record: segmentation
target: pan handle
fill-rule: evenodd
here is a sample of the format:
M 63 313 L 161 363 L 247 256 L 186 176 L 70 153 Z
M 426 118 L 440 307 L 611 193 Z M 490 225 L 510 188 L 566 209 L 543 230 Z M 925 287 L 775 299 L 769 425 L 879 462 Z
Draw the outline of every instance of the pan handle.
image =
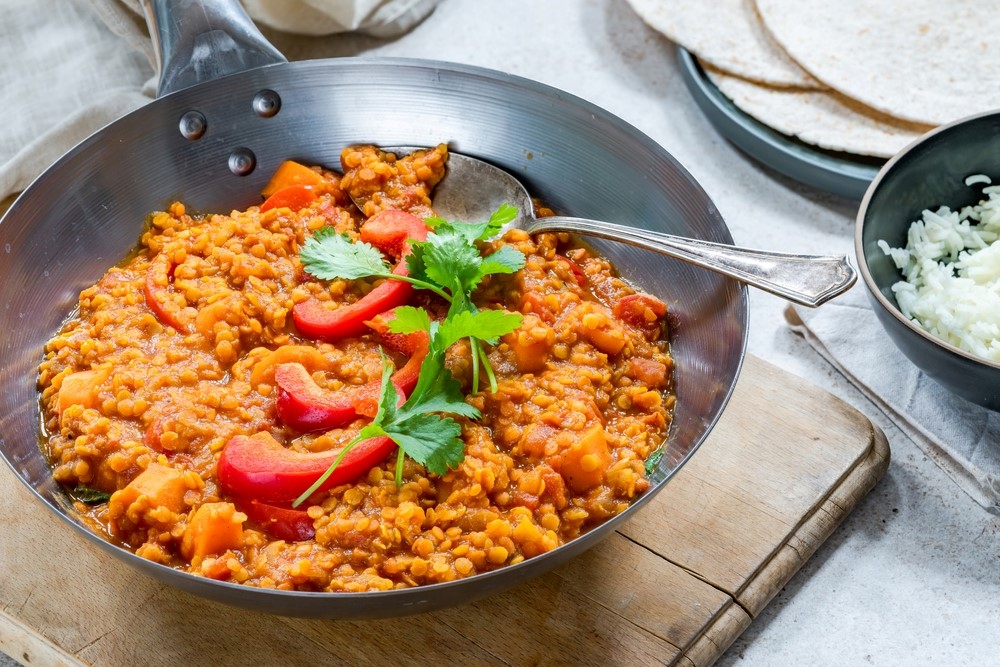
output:
M 158 97 L 195 84 L 261 66 L 287 62 L 286 58 L 266 40 L 237 0 L 141 0 L 157 58 L 160 74 L 157 89 Z

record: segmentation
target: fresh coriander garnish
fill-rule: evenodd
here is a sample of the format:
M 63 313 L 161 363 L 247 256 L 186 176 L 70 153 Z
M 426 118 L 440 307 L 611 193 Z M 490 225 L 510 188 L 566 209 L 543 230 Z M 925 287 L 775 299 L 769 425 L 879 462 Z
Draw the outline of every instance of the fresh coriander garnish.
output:
M 390 324 L 390 330 L 405 334 L 422 329 L 430 332 L 429 351 L 422 364 L 416 386 L 402 406 L 397 406 L 399 397 L 390 379 L 394 369 L 384 356 L 379 405 L 375 418 L 348 443 L 323 475 L 291 504 L 296 507 L 303 502 L 323 484 L 350 450 L 361 441 L 374 437 L 387 436 L 399 446 L 395 477 L 397 486 L 402 484 L 404 453 L 433 473 L 442 476 L 464 459 L 464 444 L 461 438 L 461 426 L 443 412 L 475 419 L 481 415 L 477 409 L 465 402 L 461 386 L 444 364 L 445 352 L 454 340 L 441 332 L 442 324 L 431 321 L 423 309 L 408 307 L 397 308 L 395 318 Z
M 499 310 L 478 310 L 470 296 L 486 275 L 515 272 L 525 265 L 524 255 L 508 245 L 483 258 L 477 243 L 492 238 L 516 215 L 516 208 L 504 204 L 484 223 L 455 223 L 432 217 L 424 221 L 431 228 L 426 241 L 411 241 L 411 253 L 407 258 L 408 277 L 394 274 L 378 249 L 325 228 L 305 242 L 299 256 L 307 273 L 324 280 L 370 277 L 404 280 L 417 287 L 430 290 L 449 302 L 448 314 L 441 322 L 432 321 L 426 310 L 410 306 L 397 307 L 388 326 L 391 333 L 429 332 L 429 351 L 421 365 L 417 383 L 407 400 L 400 407 L 398 394 L 390 379 L 393 369 L 384 356 L 378 413 L 343 449 L 325 473 L 292 504 L 299 506 L 327 480 L 349 451 L 361 441 L 375 437 L 390 437 L 399 447 L 395 476 L 397 485 L 401 485 L 404 456 L 408 456 L 434 474 L 441 475 L 458 466 L 465 456 L 460 426 L 448 414 L 477 419 L 481 413 L 466 402 L 460 385 L 445 365 L 446 349 L 465 337 L 471 341 L 474 389 L 479 387 L 478 370 L 480 362 L 485 366 L 492 392 L 497 390 L 496 378 L 481 343 L 495 344 L 500 337 L 519 328 L 523 316 Z
M 425 241 L 413 241 L 406 260 L 409 276 L 394 274 L 379 250 L 367 243 L 356 242 L 330 228 L 321 229 L 304 243 L 299 255 L 304 269 L 315 277 L 325 280 L 373 277 L 406 281 L 418 288 L 430 290 L 450 303 L 449 319 L 465 312 L 474 314 L 478 311 L 471 300 L 471 295 L 487 275 L 514 273 L 525 265 L 524 255 L 510 246 L 504 246 L 484 258 L 476 243 L 494 238 L 504 225 L 516 216 L 517 208 L 504 203 L 486 222 L 476 223 L 450 222 L 433 216 L 424 220 L 431 229 Z M 489 337 L 469 333 L 472 355 L 472 386 L 478 390 L 480 364 L 485 368 L 491 390 L 495 392 L 497 387 L 495 376 L 482 343 L 491 342 L 520 326 L 520 315 L 513 315 L 504 321 L 510 328 Z

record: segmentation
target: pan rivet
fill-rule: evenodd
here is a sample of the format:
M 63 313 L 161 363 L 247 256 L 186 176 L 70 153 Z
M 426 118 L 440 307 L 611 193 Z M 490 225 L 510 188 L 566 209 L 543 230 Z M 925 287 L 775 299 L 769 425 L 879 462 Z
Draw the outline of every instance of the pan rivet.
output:
M 179 124 L 179 129 L 182 136 L 189 140 L 196 140 L 201 138 L 205 133 L 207 126 L 207 121 L 204 115 L 197 111 L 187 111 L 181 118 Z
M 270 118 L 277 114 L 281 106 L 281 100 L 279 95 L 274 91 L 265 89 L 257 93 L 253 100 L 253 109 L 258 116 L 265 118 Z
M 256 163 L 256 158 L 253 152 L 246 148 L 236 148 L 230 155 L 228 161 L 228 165 L 231 172 L 238 176 L 245 176 L 251 173 L 255 169 Z

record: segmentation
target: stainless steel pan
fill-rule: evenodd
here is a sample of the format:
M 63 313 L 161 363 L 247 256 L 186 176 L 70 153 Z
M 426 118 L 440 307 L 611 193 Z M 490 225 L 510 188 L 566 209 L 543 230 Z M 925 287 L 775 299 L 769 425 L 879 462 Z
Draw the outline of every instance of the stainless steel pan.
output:
M 146 215 L 178 197 L 193 211 L 226 211 L 260 202 L 258 192 L 279 163 L 288 158 L 337 167 L 342 146 L 369 141 L 385 145 L 430 145 L 447 140 L 452 148 L 509 169 L 550 205 L 568 214 L 624 223 L 729 244 L 732 236 L 707 194 L 666 151 L 625 122 L 582 100 L 539 83 L 480 68 L 424 60 L 351 58 L 287 63 L 258 34 L 236 3 L 212 3 L 212 12 L 186 0 L 162 0 L 148 6 L 163 54 L 161 91 L 179 88 L 104 128 L 59 159 L 17 199 L 0 224 L 0 454 L 32 493 L 97 548 L 169 584 L 219 601 L 281 614 L 357 618 L 406 614 L 465 602 L 527 580 L 581 553 L 631 517 L 659 491 L 706 438 L 728 401 L 745 353 L 748 317 L 747 289 L 730 279 L 623 245 L 594 243 L 633 282 L 669 302 L 678 399 L 667 453 L 653 477 L 654 487 L 626 512 L 560 549 L 499 571 L 451 583 L 387 592 L 328 594 L 261 590 L 195 577 L 143 560 L 91 533 L 77 518 L 64 491 L 53 481 L 39 442 L 36 372 L 44 344 L 75 305 L 77 294 L 135 247 Z M 67 530 L 67 543 L 79 539 Z

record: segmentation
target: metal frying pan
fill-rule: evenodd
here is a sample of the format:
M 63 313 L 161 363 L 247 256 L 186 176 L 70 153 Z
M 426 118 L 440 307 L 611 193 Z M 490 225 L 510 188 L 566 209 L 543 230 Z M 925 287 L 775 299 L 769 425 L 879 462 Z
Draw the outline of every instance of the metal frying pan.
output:
M 259 34 L 234 0 L 205 7 L 187 0 L 153 0 L 148 8 L 163 57 L 161 91 L 177 90 L 116 121 L 81 143 L 46 171 L 14 202 L 0 224 L 0 454 L 33 494 L 95 546 L 170 585 L 231 604 L 287 615 L 364 618 L 412 613 L 469 601 L 536 576 L 575 556 L 628 520 L 660 490 L 705 439 L 728 401 L 745 354 L 749 305 L 745 288 L 730 279 L 624 245 L 593 243 L 632 282 L 669 303 L 677 400 L 668 449 L 653 477 L 653 488 L 623 514 L 554 551 L 501 570 L 450 583 L 386 592 L 332 594 L 262 590 L 196 577 L 146 561 L 101 539 L 81 523 L 63 490 L 53 480 L 39 443 L 36 371 L 44 345 L 76 303 L 78 294 L 135 246 L 147 213 L 178 197 L 193 211 L 226 211 L 258 203 L 260 189 L 282 159 L 337 166 L 342 146 L 363 141 L 387 145 L 431 145 L 448 140 L 453 150 L 484 159 L 512 171 L 551 206 L 568 214 L 609 220 L 717 242 L 733 243 L 729 230 L 706 193 L 668 153 L 630 125 L 581 99 L 529 80 L 479 68 L 424 60 L 353 58 L 287 63 Z M 206 75 L 221 77 L 195 84 Z

